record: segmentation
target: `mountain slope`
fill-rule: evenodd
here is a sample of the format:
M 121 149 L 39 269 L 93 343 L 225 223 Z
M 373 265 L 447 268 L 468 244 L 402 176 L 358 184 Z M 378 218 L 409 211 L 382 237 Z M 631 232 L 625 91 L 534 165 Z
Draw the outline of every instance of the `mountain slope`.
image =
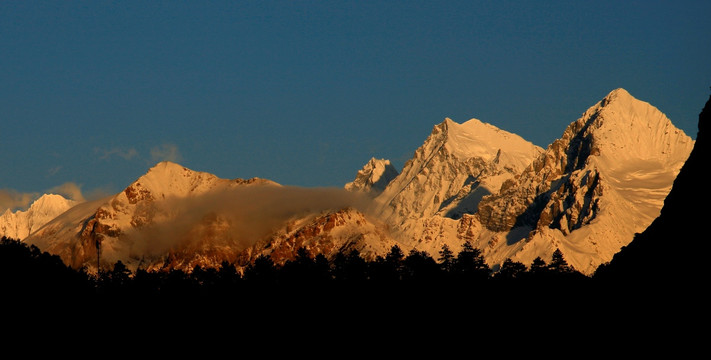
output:
M 293 259 L 298 249 L 304 247 L 312 257 L 321 254 L 331 261 L 337 253 L 347 254 L 353 250 L 357 251 L 362 257 L 368 260 L 374 260 L 376 256 L 385 254 L 398 243 L 391 238 L 386 227 L 351 206 L 337 210 L 330 210 L 319 213 L 293 218 L 269 237 L 260 241 L 241 255 L 240 264 L 246 264 L 254 260 L 261 255 L 269 255 L 275 263 L 282 264 L 286 261 Z
M 548 258 L 557 247 L 561 250 L 569 263 L 581 272 L 591 274 L 599 264 L 609 261 L 613 254 L 631 241 L 634 234 L 643 230 L 656 218 L 679 170 L 688 157 L 694 141 L 671 123 L 665 115 L 649 104 L 636 99 L 623 89 L 617 89 L 593 106 L 567 128 L 561 138 L 557 140 L 516 179 L 507 183 L 498 194 L 485 198 L 479 205 L 477 216 L 488 232 L 489 260 L 500 264 L 507 256 L 528 264 L 536 257 Z
M 283 260 L 295 256 L 299 246 L 322 250 L 355 249 L 369 254 L 391 246 L 385 229 L 369 221 L 355 207 L 366 208 L 370 198 L 366 195 L 341 189 L 331 189 L 286 187 L 265 179 L 222 179 L 212 174 L 194 171 L 170 162 L 164 162 L 156 165 L 118 194 L 97 201 L 79 204 L 47 224 L 25 240 L 41 249 L 60 256 L 66 263 L 75 268 L 84 267 L 96 269 L 98 256 L 102 268 L 109 268 L 119 260 L 132 269 L 174 269 L 192 270 L 195 266 L 216 267 L 225 261 L 241 266 L 251 259 L 250 254 L 273 254 Z
M 417 149 L 413 157 L 405 165 L 402 172 L 396 177 L 376 199 L 379 204 L 378 212 L 382 219 L 392 225 L 405 230 L 413 226 L 413 222 L 436 215 L 452 218 L 459 218 L 464 214 L 476 211 L 477 205 L 483 196 L 496 192 L 504 181 L 514 177 L 534 158 L 542 152 L 541 148 L 515 135 L 475 119 L 459 124 L 448 118 L 436 126 L 421 147 Z
M 162 266 L 167 254 L 177 246 L 194 246 L 198 243 L 203 245 L 202 254 L 194 254 L 198 258 L 211 252 L 216 247 L 241 247 L 240 239 L 224 236 L 230 226 L 224 227 L 224 214 L 229 206 L 230 197 L 222 197 L 226 191 L 237 188 L 258 186 L 279 187 L 276 183 L 263 179 L 227 180 L 208 173 L 193 171 L 171 162 L 160 162 L 120 193 L 101 200 L 79 204 L 47 224 L 26 240 L 43 250 L 60 256 L 66 263 L 75 268 L 86 266 L 95 268 L 97 253 L 96 245 L 100 243 L 102 266 L 109 266 L 120 260 L 130 266 Z M 212 260 L 218 263 L 226 259 L 216 256 Z M 204 241 L 209 237 L 214 241 Z
M 711 191 L 706 182 L 707 159 L 711 158 L 711 148 L 708 143 L 709 129 L 711 125 L 711 96 L 699 115 L 698 131 L 693 150 L 674 181 L 673 186 L 665 200 L 659 217 L 655 219 L 649 227 L 635 237 L 631 243 L 623 248 L 604 266 L 595 274 L 598 278 L 615 281 L 621 284 L 651 285 L 655 287 L 673 285 L 688 295 L 689 291 L 702 295 L 704 290 L 698 281 L 705 281 L 708 271 L 705 266 L 709 246 L 707 240 L 705 222 L 708 218 L 708 211 L 701 204 L 708 204 L 711 200 Z M 678 254 L 672 254 L 673 249 L 694 249 Z M 693 296 L 684 299 L 702 299 Z M 675 296 L 682 294 L 678 291 Z
M 8 210 L 0 216 L 0 236 L 21 240 L 25 239 L 29 235 L 77 203 L 76 201 L 64 198 L 63 196 L 55 194 L 45 194 L 33 202 L 27 210 L 13 212 Z

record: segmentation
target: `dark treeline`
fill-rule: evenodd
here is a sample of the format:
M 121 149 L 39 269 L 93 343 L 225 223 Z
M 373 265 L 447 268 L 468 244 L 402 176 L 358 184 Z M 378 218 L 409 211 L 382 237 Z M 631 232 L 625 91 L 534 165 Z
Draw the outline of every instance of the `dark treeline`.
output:
M 643 309 L 634 304 L 661 300 L 664 291 L 638 292 L 639 287 L 629 283 L 612 284 L 608 275 L 602 280 L 576 272 L 557 250 L 549 263 L 538 258 L 528 265 L 508 260 L 493 272 L 486 263 L 479 250 L 466 243 L 456 255 L 445 245 L 435 257 L 420 251 L 403 252 L 399 247 L 393 247 L 387 254 L 368 261 L 357 252 L 339 254 L 329 261 L 322 255 L 311 257 L 306 249 L 299 249 L 294 259 L 277 266 L 269 256 L 261 256 L 244 269 L 226 262 L 217 268 L 195 268 L 191 270 L 132 271 L 121 262 L 97 275 L 68 267 L 59 258 L 20 241 L 2 238 L 0 244 L 0 315 L 18 321 L 15 325 L 24 326 L 38 322 L 57 324 L 82 329 L 92 323 L 102 328 L 127 329 L 150 320 L 159 324 L 164 330 L 210 327 L 229 321 L 233 324 L 251 324 L 270 332 L 275 323 L 300 331 L 298 324 L 321 322 L 349 332 L 364 326 L 383 335 L 392 336 L 391 328 L 374 326 L 385 319 L 396 319 L 398 332 L 416 332 L 428 323 L 430 330 L 449 324 L 489 324 L 479 329 L 487 332 L 505 324 L 542 321 L 552 313 L 583 314 L 591 321 L 602 321 L 617 316 L 628 317 L 629 309 Z
M 365 260 L 358 252 L 340 253 L 330 261 L 320 254 L 312 258 L 304 247 L 298 250 L 295 258 L 281 265 L 275 264 L 269 256 L 261 256 L 241 271 L 233 264 L 225 262 L 218 268 L 203 268 L 196 266 L 191 272 L 175 269 L 164 271 L 148 271 L 139 269 L 134 273 L 119 261 L 109 270 L 101 271 L 98 275 L 90 274 L 84 269 L 75 270 L 65 265 L 58 256 L 40 251 L 36 246 L 3 237 L 0 241 L 0 286 L 5 294 L 28 295 L 106 295 L 112 297 L 142 295 L 192 296 L 261 294 L 278 291 L 302 292 L 372 290 L 384 291 L 417 290 L 468 291 L 474 289 L 512 288 L 523 289 L 530 287 L 552 286 L 567 289 L 592 282 L 593 278 L 582 275 L 570 266 L 558 250 L 548 264 L 539 257 L 528 265 L 508 260 L 494 273 L 486 263 L 479 250 L 466 243 L 457 255 L 445 245 L 435 259 L 426 252 L 416 251 L 405 253 L 396 245 L 385 255 L 370 261 Z

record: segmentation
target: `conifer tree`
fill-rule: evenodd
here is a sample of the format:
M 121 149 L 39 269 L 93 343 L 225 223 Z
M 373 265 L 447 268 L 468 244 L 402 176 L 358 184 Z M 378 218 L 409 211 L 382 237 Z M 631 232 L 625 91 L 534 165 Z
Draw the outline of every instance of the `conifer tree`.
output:
M 522 263 L 514 261 L 508 257 L 503 263 L 497 275 L 497 278 L 504 279 L 518 279 L 522 277 L 525 273 L 527 271 L 527 267 Z
M 455 267 L 457 275 L 466 279 L 477 280 L 484 280 L 488 278 L 490 273 L 490 269 L 483 257 L 480 250 L 476 248 L 468 241 L 463 244 L 462 249 L 457 256 Z
M 535 279 L 540 279 L 546 277 L 549 271 L 549 269 L 545 261 L 539 256 L 534 259 L 530 265 L 528 273 Z
M 567 262 L 564 257 L 562 253 L 559 249 L 556 249 L 552 255 L 551 263 L 548 266 L 551 271 L 558 273 L 570 273 L 574 271 L 574 270 Z
M 448 244 L 443 244 L 443 245 L 439 253 L 440 257 L 439 256 L 439 261 L 441 265 L 442 270 L 446 273 L 452 273 L 455 261 L 455 257 L 454 254 L 447 245 Z
M 245 268 L 245 279 L 255 283 L 261 283 L 266 284 L 275 282 L 276 280 L 277 269 L 273 261 L 269 255 L 260 255 L 251 263 Z
M 419 283 L 430 282 L 436 278 L 440 270 L 438 265 L 426 251 L 418 251 L 413 249 L 404 260 L 404 274 L 406 279 Z

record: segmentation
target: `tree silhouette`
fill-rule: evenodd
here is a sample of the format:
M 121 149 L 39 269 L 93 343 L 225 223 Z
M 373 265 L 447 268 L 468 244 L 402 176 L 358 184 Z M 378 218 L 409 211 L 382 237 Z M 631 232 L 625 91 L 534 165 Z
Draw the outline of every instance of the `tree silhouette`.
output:
M 277 270 L 275 265 L 270 256 L 262 254 L 257 257 L 253 262 L 247 265 L 244 272 L 244 279 L 253 284 L 274 284 L 277 279 Z
M 220 267 L 217 272 L 217 282 L 216 286 L 218 291 L 223 294 L 233 294 L 237 291 L 237 287 L 238 287 L 241 280 L 241 277 L 236 268 L 234 264 L 223 260 Z
M 186 296 L 195 294 L 195 283 L 193 283 L 191 276 L 181 269 L 174 268 L 162 274 L 161 289 L 161 294 L 172 296 Z
M 564 257 L 562 253 L 559 249 L 556 249 L 552 255 L 551 263 L 548 266 L 551 271 L 558 273 L 571 273 L 575 271 L 567 262 Z
M 454 253 L 450 249 L 447 244 L 443 244 L 441 249 L 439 252 L 440 257 L 438 259 L 441 265 L 442 270 L 446 273 L 450 273 L 454 270 L 455 258 Z
M 132 290 L 136 295 L 149 296 L 155 296 L 160 294 L 162 282 L 162 273 L 155 271 L 149 271 L 145 269 L 138 268 L 135 273 L 132 280 L 133 284 Z
M 315 264 L 308 251 L 305 247 L 300 247 L 297 251 L 294 260 L 287 260 L 282 267 L 278 270 L 279 278 L 282 283 L 291 285 L 298 284 L 305 284 L 314 281 L 315 271 Z
M 3 294 L 11 294 L 18 300 L 22 296 L 32 299 L 53 295 L 78 296 L 94 291 L 93 283 L 87 273 L 81 270 L 75 270 L 65 265 L 59 257 L 39 250 L 36 246 L 27 244 L 18 240 L 2 237 L 0 241 L 0 286 Z
M 352 285 L 357 284 L 362 285 L 368 278 L 368 263 L 361 256 L 359 250 L 353 249 L 347 254 L 340 252 L 336 255 L 333 261 L 333 276 L 336 281 L 348 283 Z
M 112 288 L 121 288 L 126 286 L 130 283 L 132 273 L 120 259 L 114 265 L 113 269 L 105 274 L 109 283 Z
M 537 257 L 533 260 L 529 269 L 529 272 L 532 276 L 537 277 L 541 277 L 546 275 L 544 274 L 547 274 L 549 269 L 545 261 L 539 256 L 540 257 Z
M 218 283 L 218 269 L 214 267 L 208 267 L 204 268 L 200 265 L 196 265 L 191 273 L 192 281 L 199 289 L 199 292 L 204 293 L 211 293 L 217 291 Z
M 455 267 L 455 274 L 459 279 L 467 281 L 482 281 L 487 279 L 490 274 L 490 268 L 486 263 L 479 249 L 473 247 L 471 243 L 468 241 L 463 244 L 462 249 L 457 256 Z
M 527 267 L 523 263 L 517 262 L 509 258 L 507 258 L 502 264 L 500 269 L 495 278 L 509 280 L 520 279 L 526 275 Z
M 315 282 L 321 284 L 332 280 L 331 267 L 329 262 L 325 255 L 319 253 L 314 257 L 313 262 L 313 267 L 312 271 Z
M 417 251 L 413 249 L 403 261 L 403 280 L 419 283 L 430 283 L 438 278 L 440 271 L 440 267 L 428 253 L 423 251 Z
M 398 245 L 394 245 L 384 257 L 378 255 L 370 267 L 369 276 L 372 280 L 381 284 L 393 283 L 401 280 L 402 270 L 404 255 L 402 251 Z
M 402 260 L 403 260 L 405 256 L 401 249 L 398 245 L 394 245 L 391 249 L 386 255 L 385 258 L 386 262 L 391 263 L 398 267 L 402 265 Z

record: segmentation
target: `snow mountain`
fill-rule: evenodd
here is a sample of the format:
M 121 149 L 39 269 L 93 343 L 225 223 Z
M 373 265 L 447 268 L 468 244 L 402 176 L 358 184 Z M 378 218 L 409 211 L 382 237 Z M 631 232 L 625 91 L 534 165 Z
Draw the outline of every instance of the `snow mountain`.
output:
M 211 258 L 209 254 L 219 248 L 239 244 L 240 239 L 220 236 L 227 220 L 220 216 L 219 211 L 209 207 L 210 203 L 221 204 L 215 197 L 219 197 L 222 192 L 237 188 L 266 186 L 275 187 L 280 185 L 268 180 L 256 178 L 245 180 L 241 179 L 227 180 L 208 173 L 191 170 L 171 162 L 160 162 L 121 192 L 110 197 L 77 205 L 45 225 L 26 240 L 43 250 L 58 255 L 69 265 L 76 268 L 83 266 L 96 268 L 98 243 L 100 247 L 101 266 L 111 266 L 120 259 L 124 264 L 149 268 L 162 267 L 167 255 L 177 248 L 201 249 L 189 259 L 205 257 Z M 212 257 L 218 265 L 223 260 L 219 254 Z
M 309 189 L 286 187 L 266 179 L 222 179 L 210 173 L 194 171 L 172 162 L 160 162 L 118 194 L 102 199 L 77 205 L 44 226 L 25 241 L 60 257 L 73 268 L 110 268 L 119 260 L 133 270 L 140 268 L 152 270 L 177 268 L 190 271 L 197 265 L 204 267 L 218 267 L 225 261 L 241 266 L 260 254 L 269 254 L 282 261 L 294 258 L 299 247 L 308 246 L 311 251 L 335 253 L 339 250 L 356 249 L 365 253 L 375 253 L 392 246 L 393 242 L 388 242 L 385 230 L 367 221 L 365 215 L 355 208 L 368 202 L 363 195 L 340 189 Z
M 376 195 L 383 191 L 388 184 L 398 175 L 398 172 L 389 160 L 371 158 L 367 164 L 360 170 L 358 172 L 353 182 L 348 183 L 343 187 L 347 190 L 352 191 L 360 191 Z
M 0 217 L 0 236 L 19 240 L 23 240 L 44 225 L 76 204 L 77 202 L 73 200 L 64 198 L 63 196 L 55 194 L 44 194 L 32 203 L 28 209 L 24 211 L 20 210 L 13 212 L 9 209 L 4 212 Z
M 707 186 L 706 173 L 711 150 L 709 139 L 711 127 L 711 96 L 699 115 L 698 131 L 692 152 L 674 181 L 673 186 L 665 200 L 659 216 L 642 232 L 636 235 L 633 241 L 616 253 L 610 262 L 599 268 L 595 275 L 600 278 L 615 281 L 629 289 L 629 284 L 636 284 L 635 290 L 648 286 L 658 294 L 661 288 L 664 293 L 671 294 L 675 298 L 684 301 L 684 306 L 697 310 L 688 301 L 698 299 L 698 305 L 702 306 L 705 290 L 700 284 L 706 280 L 707 272 L 708 236 L 705 223 L 708 219 L 708 211 L 701 204 L 708 204 L 711 200 L 711 189 Z M 675 254 L 670 250 L 690 245 L 693 251 L 682 251 Z M 684 281 L 679 281 L 679 272 L 682 272 Z
M 584 113 L 582 117 L 570 124 L 560 139 L 555 141 L 517 177 L 507 182 L 498 193 L 483 199 L 479 204 L 477 217 L 487 231 L 483 231 L 479 242 L 487 251 L 488 261 L 499 264 L 509 257 L 528 265 L 536 256 L 547 260 L 555 249 L 560 249 L 569 263 L 583 273 L 590 274 L 602 263 L 607 262 L 638 233 L 646 229 L 659 214 L 664 201 L 680 169 L 690 154 L 694 141 L 681 130 L 675 127 L 667 117 L 652 105 L 636 99 L 623 89 L 616 89 Z
M 508 258 L 529 265 L 537 256 L 548 262 L 554 251 L 559 248 L 570 265 L 585 274 L 592 274 L 599 265 L 608 261 L 656 218 L 676 176 L 695 143 L 655 107 L 632 96 L 624 89 L 615 89 L 568 126 L 560 137 L 544 150 L 515 135 L 475 119 L 459 124 L 449 119 L 435 126 L 431 134 L 405 165 L 401 173 L 376 197 L 378 217 L 392 229 L 391 234 L 405 250 L 415 249 L 436 255 L 445 243 L 455 252 L 467 240 L 480 249 L 494 270 Z
M 432 221 L 433 217 L 441 217 L 456 220 L 467 214 L 476 212 L 478 204 L 485 196 L 496 193 L 504 182 L 516 176 L 535 158 L 542 153 L 543 149 L 514 134 L 475 119 L 459 124 L 448 118 L 441 123 L 435 126 L 427 139 L 415 152 L 413 158 L 407 161 L 401 173 L 394 179 L 376 199 L 378 217 L 394 229 L 398 229 L 396 237 L 410 248 L 415 246 L 412 241 L 416 241 L 425 226 L 424 222 Z
M 585 274 L 592 274 L 600 264 L 606 263 L 657 217 L 674 180 L 694 147 L 694 141 L 651 104 L 636 99 L 623 89 L 615 89 L 566 127 L 561 137 L 543 149 L 516 135 L 474 118 L 461 124 L 448 119 L 436 125 L 399 174 L 387 160 L 371 159 L 343 189 L 317 189 L 287 187 L 262 178 L 224 180 L 212 174 L 194 171 L 172 162 L 160 162 L 118 194 L 103 199 L 77 204 L 32 233 L 25 241 L 57 255 L 72 267 L 109 267 L 119 260 L 133 269 L 181 268 L 189 270 L 196 266 L 219 266 L 224 260 L 243 267 L 261 255 L 270 255 L 277 264 L 293 258 L 299 248 L 331 258 L 337 253 L 356 250 L 369 259 L 386 253 L 396 243 L 404 251 L 419 250 L 435 257 L 445 243 L 455 253 L 467 240 L 479 249 L 494 270 L 508 258 L 529 265 L 538 256 L 547 262 L 558 248 L 571 266 Z

